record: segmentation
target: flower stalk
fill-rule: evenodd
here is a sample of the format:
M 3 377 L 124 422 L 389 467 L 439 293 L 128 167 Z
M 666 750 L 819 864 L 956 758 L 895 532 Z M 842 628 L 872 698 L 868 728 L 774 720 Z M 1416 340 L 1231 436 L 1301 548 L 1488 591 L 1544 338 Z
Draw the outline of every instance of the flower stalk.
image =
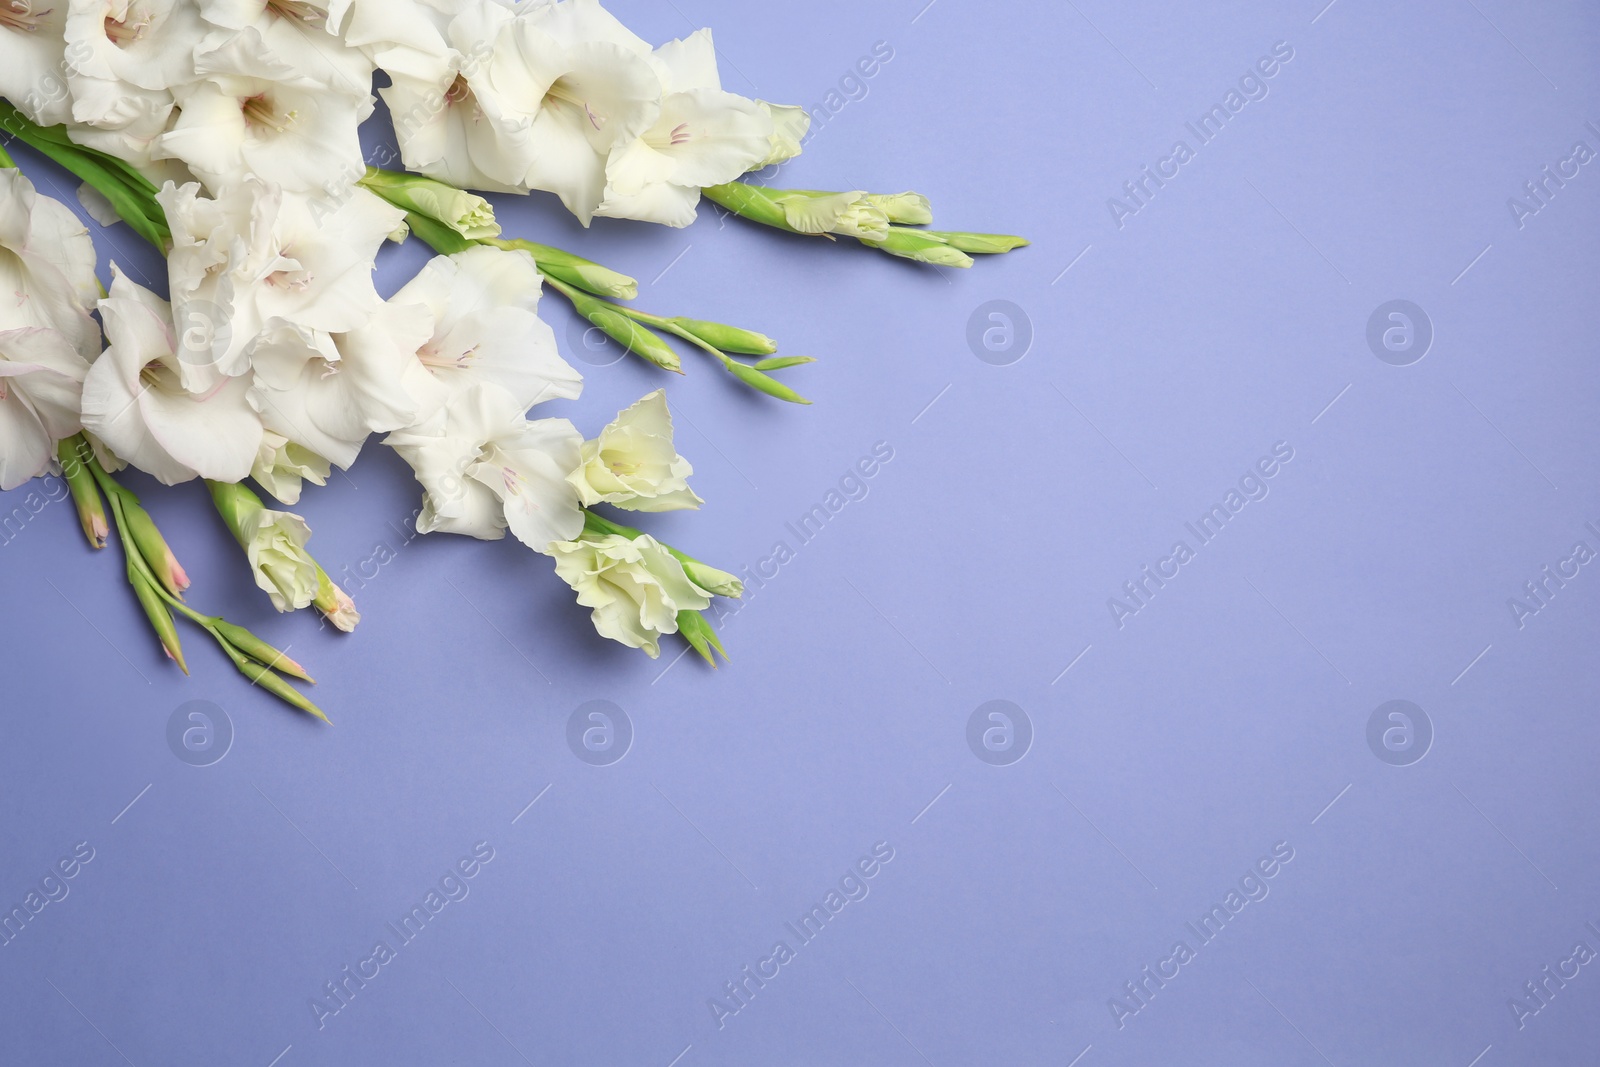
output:
M 171 233 L 164 212 L 156 200 L 157 187 L 131 165 L 113 156 L 73 142 L 63 125 L 44 127 L 33 122 L 9 102 L 0 99 L 0 127 L 63 167 L 106 197 L 121 218 L 137 233 L 165 254 L 171 248 Z
M 236 668 L 254 683 L 286 703 L 325 722 L 329 721 L 321 709 L 288 683 L 279 674 L 312 684 L 313 680 L 302 666 L 246 629 L 215 616 L 207 616 L 188 606 L 159 576 L 169 565 L 170 550 L 136 495 L 113 478 L 97 461 L 87 441 L 81 434 L 62 442 L 60 452 L 75 459 L 88 472 L 96 489 L 110 504 L 111 514 L 124 556 L 128 581 L 167 655 L 187 674 L 188 670 L 175 624 L 175 612 L 209 633 Z
M 932 213 L 926 197 L 916 193 L 876 194 L 859 191 L 839 192 L 775 189 L 737 181 L 702 189 L 703 195 L 736 216 L 793 234 L 805 236 L 850 237 L 867 246 L 892 255 L 934 265 L 966 268 L 972 265 L 972 254 L 1001 254 L 1029 244 L 1026 239 L 1010 235 L 914 229 L 932 223 Z

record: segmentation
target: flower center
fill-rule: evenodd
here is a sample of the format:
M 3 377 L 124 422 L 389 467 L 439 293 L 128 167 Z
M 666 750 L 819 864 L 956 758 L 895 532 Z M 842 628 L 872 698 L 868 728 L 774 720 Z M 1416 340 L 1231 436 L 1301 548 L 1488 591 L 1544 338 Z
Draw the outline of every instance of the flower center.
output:
M 148 362 L 140 371 L 139 379 L 142 386 L 150 390 L 169 393 L 182 391 L 177 375 L 159 358 Z
M 595 114 L 581 94 L 580 88 L 570 81 L 567 76 L 563 75 L 554 81 L 545 94 L 544 104 L 551 107 L 562 105 L 581 110 L 589 124 L 597 131 L 601 130 L 604 120 Z
M 242 100 L 241 110 L 247 124 L 252 127 L 269 129 L 279 134 L 286 133 L 298 118 L 298 112 L 293 109 L 281 109 L 270 92 L 265 91 Z
M 266 6 L 268 11 L 280 18 L 319 26 L 326 21 L 326 12 L 304 0 L 269 0 Z
M 22 32 L 32 32 L 38 29 L 43 19 L 51 14 L 51 8 L 35 12 L 32 0 L 10 0 L 0 4 L 0 26 Z
M 460 370 L 466 368 L 474 359 L 479 348 L 476 344 L 453 358 L 441 354 L 438 341 L 431 340 L 418 351 L 418 359 L 425 366 L 431 369 Z
M 149 29 L 153 20 L 149 14 L 137 18 L 131 8 L 127 16 L 122 21 L 108 16 L 104 21 L 104 31 L 107 38 L 119 48 L 125 48 L 141 39 Z
M 683 122 L 674 127 L 664 136 L 657 134 L 645 134 L 644 139 L 650 147 L 658 149 L 684 144 L 692 140 L 693 136 L 689 123 Z

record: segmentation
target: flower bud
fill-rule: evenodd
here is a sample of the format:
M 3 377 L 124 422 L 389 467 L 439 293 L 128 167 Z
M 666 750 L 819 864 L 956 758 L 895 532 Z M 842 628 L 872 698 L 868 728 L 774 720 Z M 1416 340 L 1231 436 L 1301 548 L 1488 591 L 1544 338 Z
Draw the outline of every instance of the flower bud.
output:
M 683 565 L 685 573 L 695 584 L 709 592 L 722 596 L 736 599 L 741 597 L 744 590 L 742 581 L 732 574 L 691 558 L 676 553 Z
M 474 241 L 498 236 L 501 231 L 489 202 L 481 196 L 461 190 L 448 184 L 413 174 L 369 168 L 359 183 L 390 203 L 408 212 L 425 216 L 443 225 L 469 241 Z
M 211 625 L 223 639 L 241 653 L 260 664 L 305 682 L 315 683 L 302 666 L 282 652 L 244 628 L 220 619 L 214 619 Z
M 967 254 L 947 243 L 941 236 L 930 232 L 895 227 L 890 229 L 884 239 L 863 239 L 863 243 L 896 256 L 934 265 L 964 268 L 970 267 L 973 261 Z
M 572 302 L 576 310 L 595 327 L 625 346 L 627 350 L 664 369 L 681 373 L 681 358 L 662 339 L 605 301 L 568 287 L 562 290 Z
M 593 294 L 613 299 L 634 299 L 637 295 L 637 281 L 631 277 L 560 249 L 522 239 L 492 239 L 482 242 L 506 250 L 524 250 L 532 256 L 541 274 L 548 278 L 554 278 Z
M 319 566 L 317 570 L 318 582 L 318 591 L 313 603 L 322 614 L 339 630 L 346 633 L 353 632 L 361 617 L 351 597 L 330 578 Z
M 670 320 L 675 325 L 710 345 L 725 352 L 756 355 L 768 355 L 777 351 L 777 342 L 763 334 L 724 324 L 682 317 L 676 317 Z
M 1028 240 L 1019 236 L 979 233 L 934 231 L 923 232 L 943 239 L 949 246 L 968 253 L 991 254 L 1001 254 L 1030 244 Z
M 63 440 L 58 443 L 58 458 L 64 478 L 73 497 L 83 531 L 92 548 L 103 549 L 110 532 L 103 500 L 88 464 L 89 447 L 80 436 Z
M 146 575 L 135 566 L 130 566 L 128 570 L 129 581 L 141 606 L 145 612 L 168 657 L 175 661 L 185 674 L 189 674 L 174 621 L 168 607 Z
M 269 595 L 275 608 L 282 613 L 311 605 L 319 590 L 318 567 L 305 548 L 311 531 L 303 519 L 291 513 L 267 509 L 259 498 L 244 485 L 214 482 L 207 482 L 218 511 L 245 552 L 258 586 Z
M 712 650 L 720 653 L 725 660 L 729 658 L 715 630 L 699 611 L 681 610 L 677 617 L 679 633 L 714 669 L 717 665 Z
M 752 366 L 727 357 L 722 365 L 728 372 L 745 384 L 759 391 L 778 399 L 793 403 L 808 405 L 812 403 L 788 386 Z
M 123 510 L 129 533 L 137 549 L 153 574 L 169 594 L 179 599 L 190 584 L 190 580 L 151 518 L 130 492 L 123 497 Z

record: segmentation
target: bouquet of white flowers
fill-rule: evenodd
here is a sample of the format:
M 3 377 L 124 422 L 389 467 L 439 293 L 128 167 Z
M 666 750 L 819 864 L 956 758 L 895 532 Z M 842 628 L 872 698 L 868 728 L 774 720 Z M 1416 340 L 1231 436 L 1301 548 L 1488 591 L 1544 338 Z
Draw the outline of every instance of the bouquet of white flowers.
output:
M 353 603 L 309 553 L 306 521 L 265 502 L 247 480 L 284 507 L 352 462 L 375 433 L 411 467 L 424 492 L 417 530 L 517 540 L 550 558 L 602 635 L 658 656 L 661 636 L 678 633 L 713 666 L 723 647 L 702 613 L 714 596 L 740 597 L 740 581 L 594 509 L 661 511 L 699 507 L 661 389 L 627 408 L 590 440 L 566 419 L 528 417 L 542 401 L 579 397 L 583 383 L 537 310 L 545 285 L 633 355 L 681 374 L 671 337 L 703 352 L 736 380 L 779 401 L 809 402 L 773 373 L 810 362 L 753 330 L 633 308 L 634 280 L 565 250 L 504 235 L 481 191 L 554 194 L 586 227 L 595 216 L 688 226 L 703 195 L 733 215 L 798 235 L 853 238 L 872 248 L 931 264 L 970 267 L 973 253 L 1002 253 L 1025 243 L 1019 237 L 929 230 L 931 208 L 921 195 L 772 189 L 740 178 L 797 155 L 810 123 L 807 112 L 723 91 L 709 29 L 653 49 L 593 0 L 58 0 L 0 0 L 0 128 L 79 178 L 82 209 L 105 226 L 121 220 L 166 256 L 167 294 L 138 285 L 111 264 L 109 288 L 101 288 L 92 236 L 71 208 L 40 194 L 0 151 L 0 240 L 18 299 L 0 312 L 0 490 L 57 470 L 72 490 L 85 535 L 96 549 L 117 534 L 131 585 L 167 655 L 185 665 L 175 616 L 202 627 L 246 677 L 298 708 L 323 715 L 290 681 L 311 682 L 305 669 L 246 630 L 188 605 L 188 577 L 146 510 L 114 474 L 129 465 L 168 485 L 201 478 L 263 592 L 280 612 L 315 607 L 342 631 L 360 621 Z M 372 283 L 381 248 L 415 235 L 438 254 L 387 301 Z M 367 166 L 358 132 L 375 110 L 374 83 L 391 115 L 402 171 Z

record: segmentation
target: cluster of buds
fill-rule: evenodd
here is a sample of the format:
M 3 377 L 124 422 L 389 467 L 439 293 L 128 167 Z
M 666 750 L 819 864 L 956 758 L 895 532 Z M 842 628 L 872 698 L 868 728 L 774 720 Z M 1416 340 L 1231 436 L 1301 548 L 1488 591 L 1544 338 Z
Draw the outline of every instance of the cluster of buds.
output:
M 114 528 L 124 554 L 127 578 L 166 655 L 187 675 L 188 669 L 174 615 L 181 615 L 207 632 L 233 664 L 249 681 L 294 707 L 327 722 L 325 714 L 288 681 L 315 683 L 304 667 L 244 627 L 196 611 L 183 600 L 191 580 L 137 495 L 114 479 L 96 455 L 93 445 L 82 433 L 59 442 L 57 454 L 62 473 L 72 493 L 87 541 L 95 549 L 103 548 Z M 111 520 L 108 524 L 106 506 L 109 501 Z
M 1000 254 L 1028 244 L 1024 238 L 1008 235 L 924 229 L 933 219 L 929 200 L 919 193 L 877 194 L 860 191 L 837 192 L 775 189 L 737 181 L 704 189 L 702 194 L 734 215 L 797 235 L 853 238 L 868 246 L 896 256 L 934 265 L 967 268 L 973 265 L 972 254 Z

